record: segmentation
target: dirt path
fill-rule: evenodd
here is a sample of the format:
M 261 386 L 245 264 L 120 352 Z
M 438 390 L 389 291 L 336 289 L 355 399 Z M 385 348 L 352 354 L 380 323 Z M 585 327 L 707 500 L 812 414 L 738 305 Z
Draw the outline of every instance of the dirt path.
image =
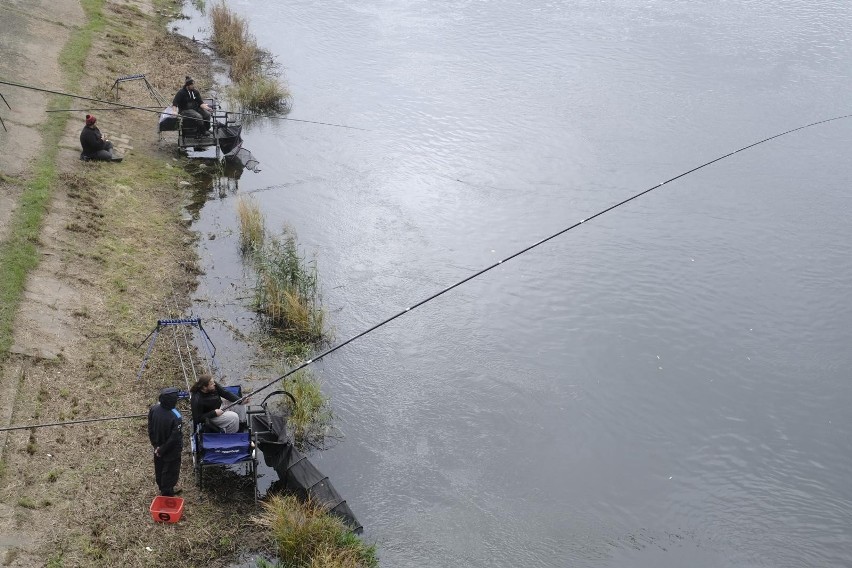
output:
M 71 26 L 82 24 L 84 16 L 79 0 L 5 0 L 0 6 L 0 77 L 11 82 L 34 84 L 55 84 L 55 79 L 61 75 L 57 55 L 70 36 Z M 0 90 L 11 110 L 0 99 L 0 115 L 7 130 L 0 132 L 0 173 L 12 176 L 26 175 L 33 160 L 41 148 L 41 135 L 37 128 L 46 120 L 47 95 L 1 85 Z M 20 192 L 17 186 L 0 179 L 0 240 L 5 236 L 9 219 Z

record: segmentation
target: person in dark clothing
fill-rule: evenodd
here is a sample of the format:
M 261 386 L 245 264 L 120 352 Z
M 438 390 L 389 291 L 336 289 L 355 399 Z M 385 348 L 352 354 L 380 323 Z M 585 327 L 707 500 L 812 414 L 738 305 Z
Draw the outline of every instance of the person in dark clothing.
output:
M 239 416 L 233 411 L 221 409 L 223 397 L 232 403 L 240 398 L 218 385 L 209 374 L 202 374 L 194 384 L 190 387 L 192 416 L 195 424 L 203 423 L 209 419 L 211 423 L 226 433 L 236 433 L 239 429 Z
M 92 115 L 86 115 L 85 125 L 80 134 L 80 143 L 82 147 L 82 153 L 81 158 L 93 160 L 110 161 L 121 161 L 121 158 L 113 155 L 113 146 L 112 142 L 106 139 L 96 125 L 96 118 Z
M 150 441 L 154 449 L 154 462 L 156 482 L 162 496 L 175 496 L 175 487 L 179 478 L 183 443 L 182 420 L 181 414 L 175 407 L 178 400 L 178 388 L 165 388 L 160 392 L 159 403 L 152 406 L 148 414 L 148 429 Z
M 200 92 L 194 86 L 194 78 L 187 76 L 184 85 L 176 94 L 172 102 L 172 113 L 179 114 L 189 119 L 184 121 L 184 132 L 188 134 L 194 133 L 197 137 L 205 134 L 209 131 L 211 124 L 211 107 L 202 101 Z

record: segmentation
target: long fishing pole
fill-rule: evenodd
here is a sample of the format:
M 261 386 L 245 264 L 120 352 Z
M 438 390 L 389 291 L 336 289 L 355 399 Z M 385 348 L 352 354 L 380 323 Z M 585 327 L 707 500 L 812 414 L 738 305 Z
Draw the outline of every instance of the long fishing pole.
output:
M 117 416 L 83 419 L 61 422 L 45 423 L 28 425 L 24 425 L 4 427 L 0 427 L 0 432 L 31 429 L 36 429 L 48 427 L 74 425 L 88 423 L 110 421 L 137 418 L 147 418 L 148 413 L 137 414 Z M 182 411 L 182 414 L 189 414 L 189 411 Z
M 0 85 L 7 85 L 35 91 L 64 96 L 76 99 L 83 100 L 112 105 L 121 108 L 117 109 L 101 109 L 104 110 L 113 110 L 130 109 L 161 114 L 162 110 L 155 110 L 151 107 L 142 107 L 88 97 L 81 96 L 54 90 L 1 80 Z M 365 131 L 368 129 L 338 124 L 307 120 L 271 115 L 264 115 L 229 111 L 229 114 L 247 116 L 251 116 L 274 119 L 285 120 L 344 128 Z M 203 121 L 200 119 L 186 116 L 182 116 L 183 120 L 188 120 Z M 55 112 L 61 112 L 64 110 L 61 109 Z
M 10 110 L 12 109 L 1 92 L 0 94 L 0 98 L 5 104 L 8 108 Z M 0 118 L 0 124 L 3 128 L 5 132 L 8 132 L 3 121 L 1 117 Z
M 490 265 L 399 312 L 346 340 L 330 348 L 313 358 L 306 361 L 279 377 L 228 405 L 226 409 L 240 403 L 250 396 L 266 389 L 296 372 L 321 359 L 339 349 L 423 305 L 513 259 L 547 242 L 648 193 L 706 167 L 736 154 L 782 136 L 801 130 L 834 121 L 852 117 L 851 113 L 800 126 L 760 140 L 718 157 L 677 175 L 606 208 L 518 251 L 505 258 Z
M 265 390 L 298 371 L 409 312 L 507 262 L 545 243 L 652 191 L 715 163 L 751 148 L 780 137 L 800 130 L 851 117 L 851 113 L 803 125 L 760 140 L 711 160 L 666 180 L 604 209 L 522 249 L 503 259 L 457 282 L 401 311 L 346 340 L 326 350 L 315 357 L 306 361 L 277 378 L 238 399 L 223 409 L 227 409 L 239 404 L 250 397 Z M 0 428 L 0 431 L 15 430 L 42 427 L 131 418 L 138 418 L 145 415 L 130 415 L 117 417 L 88 419 L 70 422 Z
M 87 97 L 39 87 L 6 81 L 0 79 L 0 84 L 12 86 L 34 91 L 70 97 L 70 98 L 89 101 L 111 105 L 125 109 L 131 109 L 160 114 L 160 111 L 150 109 L 152 108 L 129 105 L 122 103 Z
M 21 426 L 0 427 L 0 432 L 29 429 L 33 429 L 56 426 L 74 425 L 83 423 L 87 423 L 125 419 L 134 418 L 142 418 L 147 417 L 147 413 L 143 414 L 139 414 L 99 418 L 83 419 L 72 421 L 64 422 L 46 423 Z
M 58 112 L 78 112 L 101 111 L 118 111 L 129 110 L 122 108 L 111 108 L 99 108 L 77 109 L 51 109 L 44 111 L 49 113 Z M 159 106 L 155 107 L 135 107 L 136 109 L 143 110 L 157 110 L 157 112 L 162 112 L 162 107 Z

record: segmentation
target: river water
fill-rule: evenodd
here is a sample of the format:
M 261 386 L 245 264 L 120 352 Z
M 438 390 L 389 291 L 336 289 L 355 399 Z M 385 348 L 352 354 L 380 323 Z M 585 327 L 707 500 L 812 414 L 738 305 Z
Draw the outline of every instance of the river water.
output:
M 701 169 L 528 252 L 360 339 L 315 365 L 346 439 L 313 458 L 353 508 L 385 567 L 852 566 L 852 349 L 852 222 L 851 118 L 790 134 Z M 245 298 L 252 279 L 238 256 L 235 208 L 238 194 L 251 193 L 264 210 L 269 228 L 291 225 L 309 254 L 315 254 L 335 339 L 342 341 L 476 271 L 619 201 L 723 154 L 794 127 L 849 112 L 852 4 L 834 1 L 476 0 L 227 0 L 283 67 L 295 100 L 291 118 L 358 126 L 369 131 L 273 120 L 248 126 L 244 143 L 261 162 L 262 173 L 246 173 L 230 188 L 212 192 L 197 221 L 206 272 L 196 298 L 196 314 L 206 319 L 232 375 L 268 380 L 279 370 L 257 366 L 229 329 L 251 330 L 254 321 Z M 183 32 L 204 36 L 207 23 L 195 12 Z

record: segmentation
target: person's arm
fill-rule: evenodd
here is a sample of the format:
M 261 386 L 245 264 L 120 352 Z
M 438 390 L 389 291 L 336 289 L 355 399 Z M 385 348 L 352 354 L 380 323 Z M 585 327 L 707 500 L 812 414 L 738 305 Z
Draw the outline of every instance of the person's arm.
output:
M 238 401 L 240 397 L 227 390 L 223 387 L 217 383 L 216 386 L 217 393 L 220 397 L 232 402 Z
M 200 393 L 194 393 L 191 399 L 191 404 L 193 419 L 196 423 L 201 423 L 208 419 L 219 415 L 218 408 L 214 408 L 205 412 L 205 406 L 203 403 L 203 395 Z
M 96 151 L 104 150 L 107 140 L 106 138 L 98 128 L 93 128 L 91 134 L 92 145 Z
M 180 420 L 176 419 L 172 421 L 168 439 L 157 449 L 157 455 L 159 456 L 166 455 L 175 448 L 180 446 L 182 435 L 181 425 Z
M 156 443 L 154 433 L 154 428 L 152 419 L 153 415 L 154 408 L 153 406 L 149 409 L 148 418 L 148 427 L 149 439 L 152 445 L 152 446 L 156 448 Z

